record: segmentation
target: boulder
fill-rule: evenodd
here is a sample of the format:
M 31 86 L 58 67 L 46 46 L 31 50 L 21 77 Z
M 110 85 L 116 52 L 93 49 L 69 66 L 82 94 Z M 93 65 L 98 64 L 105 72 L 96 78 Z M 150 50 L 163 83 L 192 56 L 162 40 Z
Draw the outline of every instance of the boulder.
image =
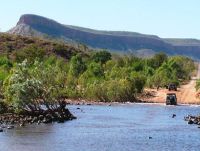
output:
M 172 118 L 175 118 L 176 116 L 176 114 L 174 114 L 173 113 Z
M 38 119 L 37 117 L 33 117 L 31 123 L 35 123 L 39 120 Z
M 24 121 L 23 123 L 20 123 L 19 125 L 20 127 L 24 127 L 25 125 Z
M 40 119 L 41 121 L 45 118 L 44 117 L 43 115 L 39 115 L 38 119 L 39 117 L 39 121 Z
M 194 124 L 194 123 L 191 119 L 190 121 L 189 119 L 188 124 Z
M 7 125 L 7 129 L 13 129 L 15 127 L 13 125 L 9 125 L 8 127 Z

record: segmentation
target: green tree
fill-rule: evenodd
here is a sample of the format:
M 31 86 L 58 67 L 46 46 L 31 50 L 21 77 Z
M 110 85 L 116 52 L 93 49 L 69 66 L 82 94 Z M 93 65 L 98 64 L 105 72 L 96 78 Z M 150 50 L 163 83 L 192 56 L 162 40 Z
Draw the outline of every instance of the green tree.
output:
M 93 62 L 89 64 L 88 68 L 80 77 L 78 81 L 79 85 L 81 85 L 81 87 L 85 89 L 86 86 L 87 88 L 87 85 L 94 83 L 98 82 L 96 81 L 102 81 L 100 80 L 104 79 L 104 74 L 103 69 L 99 63 Z
M 186 80 L 190 79 L 191 73 L 194 71 L 195 67 L 194 62 L 189 58 L 182 56 L 175 56 L 171 57 L 168 61 L 168 62 L 175 72 L 178 79 Z
M 166 54 L 162 52 L 155 54 L 154 57 L 147 60 L 147 65 L 154 68 L 154 69 L 158 68 L 166 61 L 167 61 L 168 58 Z
M 105 51 L 100 51 L 93 54 L 92 58 L 95 62 L 99 63 L 100 61 L 101 64 L 105 64 L 107 61 L 111 60 L 111 56 L 112 57 L 110 53 L 109 52 L 104 50 Z
M 34 63 L 34 62 L 36 58 L 40 60 L 41 61 L 42 61 L 46 54 L 45 50 L 33 44 L 31 45 L 30 45 L 20 50 L 18 50 L 15 52 L 16 60 L 17 62 L 21 62 L 25 60 L 26 58 L 29 63 Z
M 26 60 L 21 63 L 22 64 L 17 64 L 13 69 L 10 75 L 4 82 L 4 94 L 5 98 L 10 104 L 10 105 L 14 106 L 16 112 L 24 111 L 28 111 L 33 113 L 37 111 L 41 111 L 42 110 L 41 105 L 45 105 L 48 110 L 52 110 L 58 107 L 57 104 L 59 104 L 62 99 L 67 97 L 67 95 L 65 91 L 66 75 L 66 74 L 62 72 L 62 70 L 56 66 L 47 66 L 49 67 L 44 66 L 44 64 L 37 61 L 31 67 Z
M 41 82 L 36 79 L 31 77 L 31 75 L 28 70 L 28 66 L 27 61 L 22 62 L 24 63 L 19 64 L 13 69 L 11 74 L 4 82 L 4 94 L 6 101 L 15 108 L 15 111 L 18 112 L 24 110 L 33 110 L 33 106 L 37 106 L 37 98 L 38 100 L 40 95 L 41 89 Z
M 82 59 L 83 58 L 79 55 L 75 55 L 77 56 L 73 56 L 70 61 L 70 63 L 69 74 L 74 77 L 77 77 L 81 74 L 86 70 L 86 66 Z
M 172 67 L 171 67 L 169 63 L 164 63 L 162 66 L 157 69 L 151 80 L 152 84 L 153 85 L 157 87 L 158 86 L 164 87 L 165 86 L 169 84 L 170 83 L 178 83 L 176 84 L 180 83 L 178 81 L 178 77 L 177 79 L 176 74 Z
M 196 82 L 196 86 L 195 87 L 197 91 L 200 89 L 200 80 L 199 78 Z

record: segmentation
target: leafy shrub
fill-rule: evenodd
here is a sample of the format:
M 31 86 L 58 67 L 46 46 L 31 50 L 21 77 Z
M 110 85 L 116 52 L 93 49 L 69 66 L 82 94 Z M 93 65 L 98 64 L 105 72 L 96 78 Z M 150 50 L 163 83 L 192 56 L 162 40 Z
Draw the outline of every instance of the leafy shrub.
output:
M 92 57 L 93 60 L 98 63 L 104 64 L 108 61 L 111 60 L 111 56 L 112 57 L 110 53 L 106 51 L 101 51 L 94 53 L 94 55 Z

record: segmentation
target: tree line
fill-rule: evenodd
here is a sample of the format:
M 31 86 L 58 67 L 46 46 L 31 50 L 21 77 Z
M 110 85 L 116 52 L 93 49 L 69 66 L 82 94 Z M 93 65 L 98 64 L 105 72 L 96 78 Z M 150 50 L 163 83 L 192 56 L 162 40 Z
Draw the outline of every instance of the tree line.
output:
M 30 47 L 30 48 L 22 50 L 16 53 L 14 57 L 2 56 L 0 58 L 0 81 L 1 87 L 0 91 L 1 95 L 1 107 L 5 104 L 12 106 L 15 112 L 28 111 L 37 111 L 42 109 L 41 106 L 45 106 L 49 110 L 54 110 L 59 107 L 66 98 L 73 99 L 80 99 L 78 98 L 106 102 L 137 102 L 137 95 L 143 92 L 144 87 L 164 87 L 170 83 L 175 83 L 178 85 L 190 79 L 191 75 L 195 68 L 194 62 L 189 58 L 182 56 L 172 56 L 168 57 L 165 53 L 159 53 L 150 58 L 141 58 L 131 55 L 116 55 L 104 50 L 90 52 L 87 57 L 80 54 L 74 55 L 69 61 L 61 57 L 53 55 L 44 55 L 44 50 L 37 47 Z

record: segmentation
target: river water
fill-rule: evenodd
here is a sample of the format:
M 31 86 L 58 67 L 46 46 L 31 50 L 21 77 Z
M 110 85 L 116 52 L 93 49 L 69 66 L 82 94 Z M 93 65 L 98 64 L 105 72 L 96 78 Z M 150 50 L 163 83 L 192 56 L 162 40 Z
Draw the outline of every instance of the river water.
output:
M 200 112 L 200 107 L 196 106 L 167 106 L 161 105 L 139 104 L 127 104 L 125 105 L 101 106 L 69 106 L 70 111 L 77 116 L 77 120 L 70 121 L 63 124 L 33 125 L 29 125 L 22 128 L 17 128 L 0 133 L 0 151 L 176 151 L 200 151 L 200 129 L 195 125 L 188 125 L 183 119 L 187 114 L 198 115 Z M 176 114 L 176 118 L 172 118 L 172 114 Z M 79 107 L 80 110 L 76 108 Z

